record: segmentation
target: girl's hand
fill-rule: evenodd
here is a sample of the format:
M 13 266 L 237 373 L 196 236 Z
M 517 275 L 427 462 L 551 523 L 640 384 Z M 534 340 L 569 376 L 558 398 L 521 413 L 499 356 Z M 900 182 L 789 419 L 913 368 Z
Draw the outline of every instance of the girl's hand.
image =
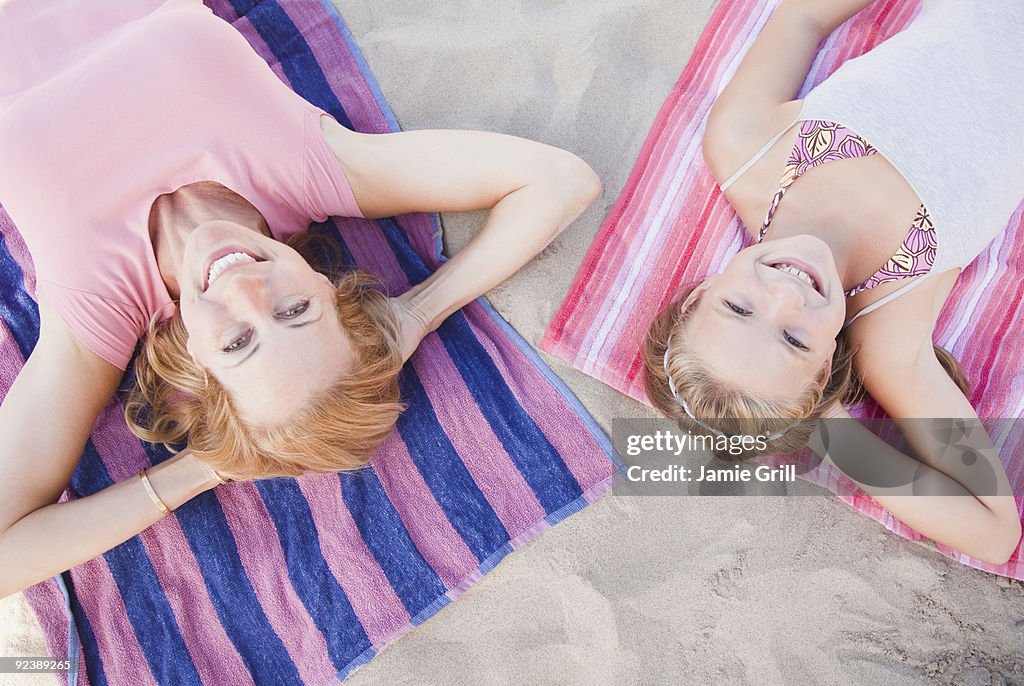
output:
M 415 305 L 409 293 L 405 293 L 401 296 L 390 298 L 390 304 L 396 316 L 399 330 L 399 344 L 403 362 L 407 361 L 419 345 L 423 338 L 431 331 L 430 318 Z
M 841 402 L 836 402 L 822 414 L 822 419 L 836 419 L 840 418 L 847 419 L 853 418 L 851 416 Z

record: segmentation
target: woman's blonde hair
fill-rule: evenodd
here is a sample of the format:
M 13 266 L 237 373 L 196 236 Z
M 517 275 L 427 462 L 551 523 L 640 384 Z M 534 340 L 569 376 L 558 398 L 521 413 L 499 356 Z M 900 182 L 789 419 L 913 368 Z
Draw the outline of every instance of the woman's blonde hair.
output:
M 386 296 L 375 287 L 379 284 L 372 275 L 361 271 L 338 272 L 337 247 L 325 237 L 306 232 L 292 237 L 286 242 L 322 273 L 328 274 L 335 286 L 335 311 L 356 355 L 354 367 L 279 426 L 264 428 L 252 426 L 242 418 L 225 388 L 194 363 L 186 347 L 188 335 L 179 313 L 160 323 L 152 322 L 135 365 L 135 380 L 124 409 L 129 428 L 141 439 L 170 447 L 186 443 L 191 452 L 223 476 L 242 480 L 299 475 L 306 471 L 330 472 L 356 469 L 368 463 L 371 453 L 391 431 L 402 408 L 397 378 L 403 363 L 398 343 L 398 326 Z
M 684 309 L 685 302 L 699 283 L 685 285 L 673 300 L 651 322 L 642 351 L 645 388 L 651 403 L 668 417 L 677 420 L 682 429 L 693 434 L 714 438 L 713 432 L 688 415 L 672 391 L 668 377 L 670 373 L 678 396 L 685 399 L 693 415 L 727 435 L 763 436 L 782 435 L 772 440 L 748 443 L 743 451 L 717 449 L 713 451 L 718 459 L 737 461 L 763 454 L 790 453 L 806 446 L 821 416 L 835 403 L 851 404 L 862 397 L 864 390 L 853 367 L 856 349 L 851 346 L 844 330 L 838 334 L 831 364 L 826 363 L 814 378 L 788 400 L 768 400 L 746 391 L 729 387 L 716 378 L 703 361 L 687 346 L 687 333 L 692 316 L 700 303 L 701 293 Z M 933 346 L 939 361 L 966 396 L 970 397 L 971 391 L 966 375 L 954 357 L 940 346 Z

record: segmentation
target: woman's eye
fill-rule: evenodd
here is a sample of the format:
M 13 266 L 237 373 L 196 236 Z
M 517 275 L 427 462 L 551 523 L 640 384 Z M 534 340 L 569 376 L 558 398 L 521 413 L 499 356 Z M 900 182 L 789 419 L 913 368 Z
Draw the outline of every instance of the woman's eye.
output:
M 249 329 L 242 335 L 231 341 L 228 345 L 223 347 L 222 351 L 226 353 L 236 352 L 246 347 L 252 339 L 252 329 Z
M 291 319 L 299 316 L 308 310 L 310 303 L 308 299 L 291 307 L 277 316 L 287 319 Z
M 734 312 L 741 315 L 746 316 L 752 314 L 752 312 L 736 305 L 728 301 L 724 301 L 727 307 Z
M 786 332 L 784 330 L 784 335 L 786 340 L 792 345 L 797 348 L 801 350 L 808 351 L 809 349 L 803 344 L 798 340 Z

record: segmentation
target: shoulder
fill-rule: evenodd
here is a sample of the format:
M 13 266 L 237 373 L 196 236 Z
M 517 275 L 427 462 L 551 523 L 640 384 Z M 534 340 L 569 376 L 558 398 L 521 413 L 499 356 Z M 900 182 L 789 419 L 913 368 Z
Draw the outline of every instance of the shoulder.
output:
M 87 291 L 68 287 L 49 281 L 40 281 L 37 290 L 41 316 L 41 329 L 46 326 L 43 311 L 49 312 L 50 328 L 56 337 L 70 337 L 77 347 L 85 350 L 109 364 L 122 370 L 126 367 L 148 325 L 148 320 L 143 311 L 135 305 Z
M 65 386 L 86 389 L 94 386 L 102 391 L 100 395 L 109 396 L 124 373 L 121 367 L 112 363 L 96 352 L 71 328 L 55 308 L 46 300 L 39 300 L 40 332 L 38 341 L 29 358 L 28 368 L 42 367 L 46 376 L 57 375 Z
M 950 270 L 930 277 L 924 283 L 853 322 L 848 329 L 849 342 L 858 349 L 855 364 L 867 390 L 879 400 L 877 393 L 882 385 L 898 384 L 906 386 L 923 358 L 929 363 L 934 356 L 932 349 L 932 336 L 937 319 L 960 270 Z M 854 314 L 904 285 L 903 281 L 894 281 L 859 294 L 848 301 L 849 310 Z
M 802 100 L 786 102 L 771 111 L 758 114 L 749 110 L 713 109 L 709 116 L 702 143 L 702 151 L 706 164 L 719 185 L 723 184 L 753 158 L 776 136 L 783 134 L 751 167 L 724 192 L 745 223 L 752 228 L 760 221 L 773 194 L 776 190 L 796 134 L 785 135 L 800 113 Z
M 710 111 L 702 141 L 702 149 L 706 162 L 720 184 L 733 174 L 772 138 L 789 127 L 799 115 L 803 100 L 793 100 L 769 109 L 759 110 L 755 108 L 731 106 L 726 102 L 719 101 Z

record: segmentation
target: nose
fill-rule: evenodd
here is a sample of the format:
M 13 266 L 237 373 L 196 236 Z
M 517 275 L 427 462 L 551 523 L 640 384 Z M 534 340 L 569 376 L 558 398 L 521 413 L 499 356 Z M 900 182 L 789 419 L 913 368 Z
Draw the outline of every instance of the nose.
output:
M 269 306 L 270 300 L 270 293 L 267 287 L 267 280 L 264 275 L 243 269 L 239 269 L 233 274 L 225 274 L 222 278 L 230 279 L 223 294 L 236 303 L 258 312 L 266 310 Z
M 780 273 L 778 277 L 768 278 L 765 290 L 769 296 L 767 305 L 769 309 L 783 311 L 803 308 L 806 304 L 805 293 L 797 283 L 787 283 L 788 277 L 784 274 Z

